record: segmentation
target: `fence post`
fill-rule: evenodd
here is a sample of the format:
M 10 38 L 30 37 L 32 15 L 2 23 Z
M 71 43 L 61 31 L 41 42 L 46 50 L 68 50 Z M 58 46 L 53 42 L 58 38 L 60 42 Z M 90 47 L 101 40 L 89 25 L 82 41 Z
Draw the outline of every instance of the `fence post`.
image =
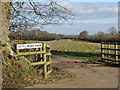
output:
M 103 47 L 104 49 L 103 42 L 101 42 L 101 56 L 103 58 L 101 58 L 103 62 L 104 58 L 103 60 L 104 57 L 104 53 L 103 55 L 104 51 Z
M 108 59 L 111 59 L 110 50 L 110 48 L 111 44 L 109 42 L 108 47 Z M 107 62 L 110 63 L 110 61 Z
M 44 64 L 44 78 L 47 79 L 47 66 L 48 65 Z
M 19 53 L 19 49 L 16 49 L 16 53 L 18 54 Z
M 44 73 L 44 78 L 47 79 L 47 71 L 46 58 L 46 45 L 47 44 L 43 43 L 43 50 L 45 53 L 43 55 L 43 59 L 45 63 L 44 66 L 43 70 L 44 69 L 43 71 Z
M 119 64 L 118 59 L 118 46 L 116 42 L 115 47 L 115 56 L 116 64 Z

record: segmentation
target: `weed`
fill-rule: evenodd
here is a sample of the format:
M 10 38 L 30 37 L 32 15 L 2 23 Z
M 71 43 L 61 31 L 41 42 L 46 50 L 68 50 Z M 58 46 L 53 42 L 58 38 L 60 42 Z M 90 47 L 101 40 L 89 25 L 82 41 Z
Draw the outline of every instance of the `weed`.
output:
M 0 46 L 5 47 L 8 45 L 6 44 L 0 44 Z

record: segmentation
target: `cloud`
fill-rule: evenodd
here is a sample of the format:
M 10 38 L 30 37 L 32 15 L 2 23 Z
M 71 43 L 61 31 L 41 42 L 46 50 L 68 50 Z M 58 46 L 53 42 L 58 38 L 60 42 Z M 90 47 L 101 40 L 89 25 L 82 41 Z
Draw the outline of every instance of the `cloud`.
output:
M 102 7 L 104 8 L 100 8 L 99 7 L 98 12 L 109 12 L 114 13 L 118 13 L 118 8 L 116 7 L 104 7 L 106 8 Z
M 118 25 L 117 23 L 105 23 L 107 24 L 103 23 L 105 24 L 101 23 L 102 24 L 98 23 L 76 23 L 78 24 L 70 25 L 63 25 L 57 26 L 53 25 L 55 26 L 51 25 L 47 26 L 44 30 L 49 32 L 52 33 L 63 34 L 70 35 L 74 35 L 72 34 L 77 35 L 82 31 L 85 30 L 87 30 L 89 31 L 89 34 L 93 34 L 101 31 L 106 32 L 107 32 L 108 29 L 113 26 L 117 29 Z
M 65 1 L 74 2 L 119 2 L 119 0 L 61 0 L 61 2 Z
M 118 25 L 118 22 L 117 24 L 118 18 L 117 20 L 118 11 L 118 7 L 116 6 L 112 6 L 108 4 L 104 5 L 106 4 L 101 4 L 97 3 L 97 4 L 93 2 L 94 3 L 86 3 L 88 2 L 84 3 L 85 4 L 78 2 L 80 3 L 73 3 L 69 1 L 65 1 L 61 3 L 59 3 L 63 6 L 71 10 L 74 15 L 76 15 L 72 25 L 67 25 L 64 23 L 63 25 L 57 26 L 51 26 L 51 25 L 46 27 L 44 30 L 48 31 L 52 33 L 65 34 L 69 35 L 70 34 L 78 34 L 82 31 L 84 30 L 88 30 L 90 34 L 92 34 L 96 33 L 100 31 L 105 31 L 105 32 L 112 26 L 116 27 L 117 29 Z
M 98 4 L 92 3 L 73 3 L 68 1 L 66 2 L 59 3 L 63 6 L 71 10 L 74 14 L 75 15 L 76 15 L 72 25 L 68 25 L 64 24 L 59 26 L 49 26 L 44 30 L 46 30 L 52 33 L 56 33 L 67 34 L 67 35 L 72 34 L 78 34 L 82 31 L 84 30 L 88 30 L 90 34 L 92 34 L 96 33 L 100 31 L 105 31 L 105 32 L 112 26 L 116 27 L 116 28 L 118 27 L 118 23 L 117 23 L 118 21 L 117 16 L 118 18 L 117 14 L 118 16 L 118 10 L 117 6 L 112 6 L 108 4 L 104 5 L 106 4 L 100 4 L 96 3 Z
M 115 7 L 108 5 L 103 5 L 99 4 L 101 5 L 97 4 L 97 5 L 93 3 L 94 4 L 87 4 L 89 3 L 84 4 L 78 3 L 74 3 L 66 1 L 66 2 L 61 3 L 61 5 L 62 5 L 67 8 L 71 10 L 73 14 L 79 17 L 80 18 L 86 19 L 90 19 L 105 18 L 111 18 L 109 17 L 114 18 L 112 17 L 117 17 L 118 9 L 117 5 L 116 7 L 114 6 Z

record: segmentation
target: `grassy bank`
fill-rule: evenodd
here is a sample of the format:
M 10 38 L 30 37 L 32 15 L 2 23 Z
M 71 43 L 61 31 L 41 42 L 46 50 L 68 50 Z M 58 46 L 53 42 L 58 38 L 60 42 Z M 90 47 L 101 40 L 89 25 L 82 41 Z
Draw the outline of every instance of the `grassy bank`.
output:
M 77 59 L 92 60 L 99 60 L 100 58 L 100 44 L 98 43 L 82 42 L 80 41 L 64 40 L 59 40 L 62 42 L 61 45 L 56 48 L 52 51 L 53 54 L 66 56 L 69 57 Z

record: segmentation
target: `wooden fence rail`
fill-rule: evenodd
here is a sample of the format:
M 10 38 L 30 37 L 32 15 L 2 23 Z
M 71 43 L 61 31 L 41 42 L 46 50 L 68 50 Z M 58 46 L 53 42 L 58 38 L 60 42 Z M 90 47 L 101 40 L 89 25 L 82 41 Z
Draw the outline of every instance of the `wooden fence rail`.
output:
M 102 42 L 101 45 L 101 60 L 107 63 L 116 64 L 120 64 L 120 43 L 116 42 Z
M 33 46 L 32 48 L 28 47 L 27 46 L 27 45 L 31 46 L 28 44 L 18 44 L 17 47 L 20 46 L 25 46 L 27 47 L 23 48 L 17 48 L 16 50 L 17 54 L 21 56 L 21 55 L 24 56 L 29 56 L 31 59 L 31 55 L 39 55 L 39 57 L 34 56 L 36 57 L 34 59 L 37 61 L 31 61 L 28 59 L 27 58 L 25 59 L 30 65 L 35 66 L 39 65 L 43 65 L 43 68 L 44 78 L 47 79 L 49 74 L 52 72 L 51 59 L 50 46 L 45 44 L 46 43 L 38 43 L 38 45 L 41 44 L 41 47 L 35 48 L 37 47 L 34 48 Z M 33 43 L 32 45 L 34 45 Z

